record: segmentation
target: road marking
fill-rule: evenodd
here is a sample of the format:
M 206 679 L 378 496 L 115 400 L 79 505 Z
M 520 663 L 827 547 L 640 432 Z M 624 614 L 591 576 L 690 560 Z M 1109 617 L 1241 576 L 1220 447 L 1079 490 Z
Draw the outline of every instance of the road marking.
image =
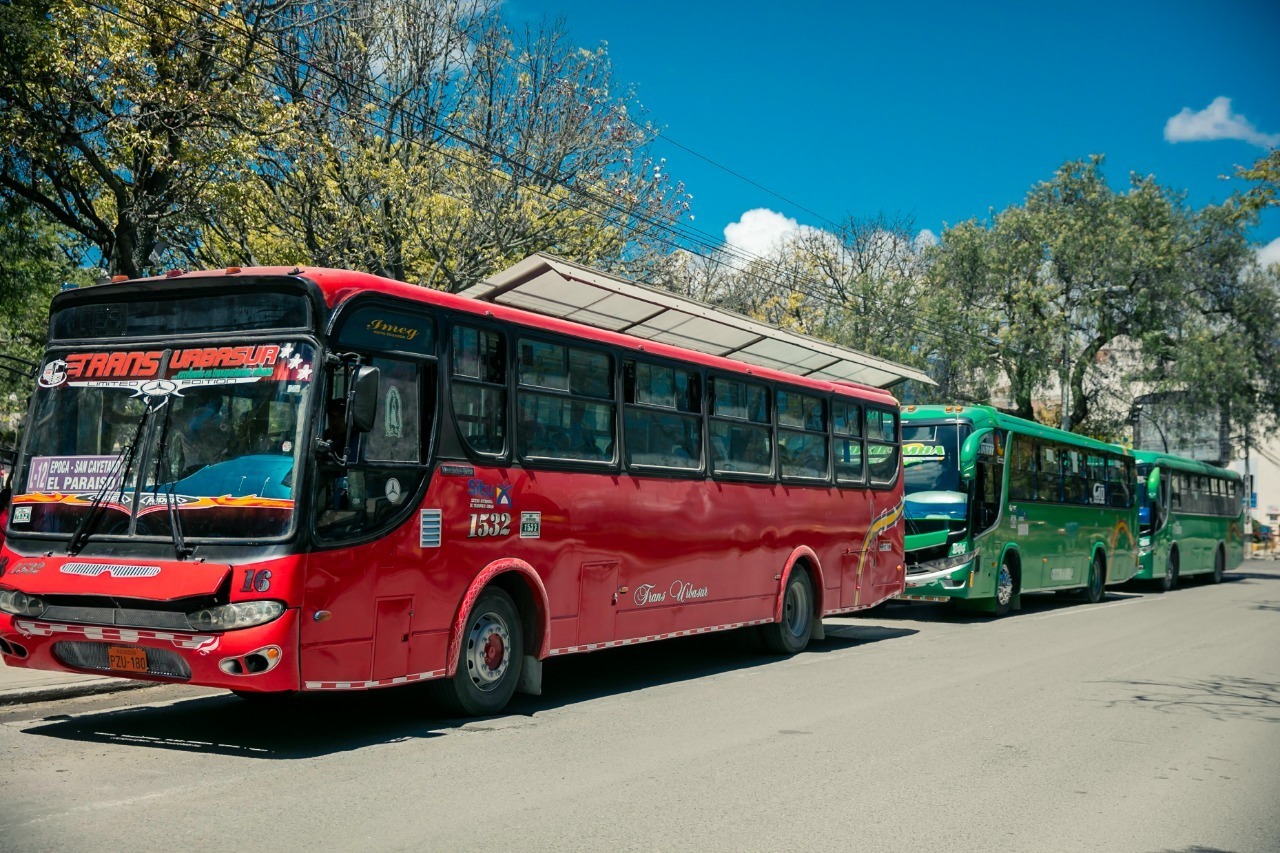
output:
M 1037 620 L 1059 616 L 1092 613 L 1103 609 L 1151 601 L 1164 600 L 1158 597 L 1137 596 L 1132 598 L 1102 604 L 1068 607 L 1048 613 L 1029 615 L 1023 618 L 1027 620 Z M 1022 620 L 1010 620 L 1009 624 Z

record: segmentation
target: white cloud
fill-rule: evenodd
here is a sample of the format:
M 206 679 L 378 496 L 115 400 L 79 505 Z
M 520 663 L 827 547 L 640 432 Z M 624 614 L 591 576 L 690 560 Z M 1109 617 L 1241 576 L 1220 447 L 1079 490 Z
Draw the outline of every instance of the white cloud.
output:
M 1279 237 L 1257 251 L 1257 259 L 1259 264 L 1264 268 L 1274 264 L 1280 264 L 1280 239 Z
M 796 220 L 766 208 L 756 208 L 743 213 L 738 221 L 731 223 L 724 228 L 726 245 L 756 256 L 765 256 L 775 251 L 782 246 L 785 240 L 799 231 L 800 225 Z
M 925 228 L 920 231 L 914 239 L 913 244 L 915 251 L 920 252 L 927 248 L 938 245 L 939 241 L 938 237 L 932 230 Z
M 1267 134 L 1260 131 L 1242 115 L 1231 112 L 1231 98 L 1218 96 L 1202 111 L 1194 112 L 1186 106 L 1176 115 L 1167 120 L 1164 130 L 1164 137 L 1169 143 L 1222 140 L 1240 140 L 1262 147 L 1272 147 L 1280 145 L 1280 134 Z

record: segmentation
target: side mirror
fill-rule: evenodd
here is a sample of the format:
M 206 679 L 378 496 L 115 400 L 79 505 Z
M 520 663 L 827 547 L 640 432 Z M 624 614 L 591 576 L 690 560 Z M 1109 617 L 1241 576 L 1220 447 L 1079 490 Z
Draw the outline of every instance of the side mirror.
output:
M 360 366 L 352 383 L 347 403 L 351 429 L 357 432 L 367 432 L 371 430 L 376 419 L 380 377 L 380 369 L 370 366 Z
M 1154 501 L 1158 498 L 1160 483 L 1160 470 L 1154 466 L 1147 479 L 1146 486 L 1148 499 Z
M 976 431 L 967 438 L 961 447 L 959 462 L 959 471 L 961 479 L 966 482 L 973 480 L 976 473 L 976 466 L 982 445 L 994 432 L 993 428 L 988 427 Z

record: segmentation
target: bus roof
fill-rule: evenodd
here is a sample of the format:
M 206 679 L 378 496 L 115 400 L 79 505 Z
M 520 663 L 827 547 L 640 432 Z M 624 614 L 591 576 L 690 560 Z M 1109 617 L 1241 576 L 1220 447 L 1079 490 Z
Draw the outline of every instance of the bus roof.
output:
M 468 296 L 447 293 L 362 272 L 318 267 L 280 267 L 232 267 L 224 270 L 176 271 L 160 276 L 104 284 L 62 292 L 55 297 L 54 310 L 81 297 L 99 301 L 109 289 L 120 288 L 125 292 L 154 292 L 185 287 L 207 286 L 268 278 L 290 279 L 315 285 L 328 308 L 333 309 L 355 296 L 381 294 L 491 319 L 509 322 L 532 329 L 562 334 L 588 341 L 716 369 L 858 397 L 896 407 L 898 400 L 882 388 L 830 377 L 797 374 L 655 340 L 646 340 L 631 334 L 609 330 L 494 302 L 484 302 Z
M 1173 469 L 1184 472 L 1222 477 L 1229 479 L 1241 480 L 1242 476 L 1238 472 L 1209 464 L 1201 461 L 1166 453 L 1155 451 L 1137 450 L 1134 454 L 1139 464 L 1151 464 Z
M 910 405 L 902 409 L 902 420 L 904 425 L 911 421 L 963 420 L 972 423 L 975 428 L 995 427 L 1030 436 L 1086 448 L 1134 457 L 1134 453 L 1126 448 L 1024 419 L 1001 412 L 993 407 L 976 405 Z

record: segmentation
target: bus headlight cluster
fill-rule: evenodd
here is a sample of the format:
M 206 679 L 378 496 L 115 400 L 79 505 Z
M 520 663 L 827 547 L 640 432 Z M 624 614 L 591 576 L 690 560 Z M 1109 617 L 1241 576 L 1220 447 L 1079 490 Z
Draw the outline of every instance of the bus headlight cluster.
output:
M 45 603 L 39 597 L 31 596 L 19 591 L 7 590 L 0 590 L 0 611 L 14 615 L 35 617 L 41 615 L 45 608 Z
M 187 617 L 194 629 L 201 630 L 223 631 L 251 627 L 263 624 L 278 618 L 285 611 L 285 605 L 277 601 L 254 601 L 227 604 L 204 609 L 190 613 Z

